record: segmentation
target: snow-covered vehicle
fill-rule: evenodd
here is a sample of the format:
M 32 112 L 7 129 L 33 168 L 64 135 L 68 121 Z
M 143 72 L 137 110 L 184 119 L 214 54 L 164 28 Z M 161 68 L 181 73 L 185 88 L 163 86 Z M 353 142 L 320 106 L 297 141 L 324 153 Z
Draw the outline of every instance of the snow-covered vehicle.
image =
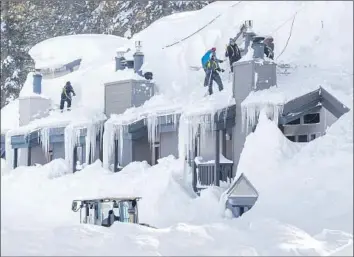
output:
M 139 223 L 138 201 L 142 198 L 140 197 L 103 197 L 105 198 L 89 199 L 73 200 L 72 205 L 72 211 L 76 212 L 80 211 L 80 223 L 96 225 L 104 226 L 109 228 L 115 221 L 119 222 L 132 223 L 145 226 L 153 227 L 149 225 L 144 223 Z

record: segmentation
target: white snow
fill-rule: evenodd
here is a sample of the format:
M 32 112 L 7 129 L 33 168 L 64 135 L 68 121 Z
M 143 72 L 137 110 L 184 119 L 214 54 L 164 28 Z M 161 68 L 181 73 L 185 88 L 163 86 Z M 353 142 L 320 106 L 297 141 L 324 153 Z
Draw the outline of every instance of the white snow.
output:
M 172 15 L 158 20 L 130 40 L 106 35 L 60 37 L 44 41 L 30 51 L 38 66 L 59 66 L 79 58 L 83 60 L 78 70 L 54 79 L 43 79 L 42 90 L 44 95 L 58 103 L 61 90 L 66 81 L 71 81 L 77 94 L 71 113 L 52 113 L 47 119 L 37 120 L 20 130 L 14 129 L 11 133 L 26 133 L 39 127 L 66 126 L 66 141 L 73 142 L 78 138 L 78 131 L 83 126 L 102 126 L 99 118 L 103 111 L 103 83 L 135 77 L 131 71 L 114 72 L 114 58 L 118 47 L 134 47 L 134 40 L 142 40 L 146 65 L 153 73 L 160 95 L 154 97 L 141 107 L 129 109 L 122 115 L 112 115 L 105 125 L 104 142 L 104 164 L 108 162 L 115 137 L 121 137 L 124 126 L 136 120 L 147 119 L 150 140 L 154 140 L 156 116 L 181 114 L 179 145 L 180 157 L 192 146 L 191 136 L 201 124 L 201 132 L 210 128 L 210 115 L 233 103 L 231 85 L 227 83 L 227 74 L 222 74 L 225 90 L 220 93 L 214 85 L 214 95 L 203 97 L 207 89 L 203 87 L 204 71 L 191 71 L 189 66 L 200 66 L 200 59 L 206 50 L 216 46 L 218 56 L 222 56 L 226 42 L 235 34 L 244 20 L 253 20 L 255 33 L 274 36 L 276 58 L 284 48 L 289 35 L 292 18 L 297 11 L 291 38 L 283 54 L 278 58 L 277 63 L 288 63 L 293 67 L 288 75 L 278 75 L 277 87 L 251 94 L 243 103 L 249 117 L 259 117 L 259 123 L 255 131 L 247 137 L 236 176 L 243 172 L 256 188 L 260 195 L 256 205 L 240 219 L 231 220 L 224 213 L 224 202 L 220 200 L 224 189 L 212 187 L 205 189 L 198 198 L 185 183 L 184 159 L 176 160 L 171 156 L 159 160 L 158 164 L 151 167 L 145 162 L 133 162 L 119 172 L 114 174 L 98 161 L 73 174 L 67 160 L 56 160 L 46 165 L 34 167 L 19 167 L 11 172 L 2 165 L 1 193 L 2 221 L 1 235 L 2 255 L 224 255 L 327 255 L 350 254 L 353 248 L 353 171 L 353 110 L 344 115 L 330 127 L 325 136 L 300 146 L 287 140 L 268 117 L 275 119 L 276 107 L 293 98 L 323 86 L 348 107 L 352 109 L 353 91 L 352 61 L 353 15 L 351 2 L 243 2 L 237 5 L 233 2 L 215 2 L 198 11 Z M 105 195 L 137 195 L 143 197 L 140 207 L 140 221 L 161 228 L 156 230 L 129 224 L 116 224 L 109 228 L 80 225 L 78 216 L 71 211 L 71 201 L 76 198 Z M 17 106 L 14 101 L 0 111 L 10 117 L 6 127 L 12 129 L 18 126 Z M 219 18 L 196 34 L 185 40 L 181 40 L 202 27 L 219 14 Z M 32 83 L 25 83 L 20 96 L 29 95 L 32 91 Z M 89 127 L 88 141 L 92 141 L 98 127 Z M 169 47 L 164 46 L 180 41 L 177 45 Z M 66 143 L 67 151 L 73 146 Z
M 30 49 L 29 53 L 34 60 L 37 69 L 48 68 L 59 68 L 64 65 L 78 59 L 82 58 L 81 66 L 88 66 L 95 65 L 96 61 L 100 61 L 102 65 L 104 61 L 109 61 L 109 52 L 113 58 L 115 53 L 111 51 L 128 41 L 124 38 L 110 35 L 100 34 L 77 34 L 79 35 L 61 36 L 48 39 L 39 43 Z
M 16 100 L 12 101 L 1 109 L 1 134 L 5 134 L 6 132 L 7 131 L 13 128 L 15 128 L 19 126 L 19 102 L 17 98 Z

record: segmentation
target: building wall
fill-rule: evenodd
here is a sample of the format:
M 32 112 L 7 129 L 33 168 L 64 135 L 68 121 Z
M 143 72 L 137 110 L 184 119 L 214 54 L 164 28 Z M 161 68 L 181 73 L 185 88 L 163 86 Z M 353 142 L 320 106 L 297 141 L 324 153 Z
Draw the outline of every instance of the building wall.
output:
M 151 151 L 150 144 L 148 141 L 148 139 L 147 135 L 137 140 L 132 140 L 132 152 L 133 152 L 132 156 L 134 161 L 147 161 L 150 165 L 152 162 L 152 155 Z
M 109 118 L 111 114 L 120 114 L 124 112 L 127 108 L 131 107 L 132 85 L 131 81 L 127 81 L 123 81 L 114 83 L 111 83 L 105 84 L 105 113 Z
M 133 106 L 137 107 L 142 105 L 145 101 L 151 98 L 154 94 L 154 84 L 146 80 L 127 80 L 123 81 L 119 81 L 105 84 L 105 113 L 108 117 L 112 114 L 121 114 L 127 109 Z
M 173 131 L 171 132 L 165 132 L 160 134 L 160 158 L 166 157 L 170 155 L 174 155 L 177 159 L 178 157 L 178 133 L 177 131 Z
M 216 131 L 205 131 L 203 136 L 200 137 L 200 141 L 199 145 L 200 147 L 199 152 L 199 156 L 200 156 L 206 161 L 211 160 L 215 160 L 216 151 L 215 146 L 216 135 Z
M 46 99 L 39 96 L 30 96 L 32 97 L 20 98 L 19 99 L 19 106 L 20 122 L 20 126 L 25 125 L 26 125 L 31 121 L 45 116 L 48 115 L 47 110 L 51 107 L 51 103 L 50 99 Z
M 289 140 L 297 142 L 304 142 L 305 136 L 307 137 L 306 143 L 325 134 L 327 127 L 331 126 L 331 125 L 338 119 L 322 106 L 321 109 L 316 111 L 309 112 L 309 114 L 319 113 L 320 117 L 320 122 L 312 124 L 304 124 L 304 118 L 306 114 L 300 117 L 300 124 L 291 125 L 285 124 L 283 127 L 283 133 Z
M 20 166 L 27 166 L 28 154 L 28 149 L 26 148 L 22 148 L 18 149 L 18 160 L 17 164 L 18 168 Z M 14 149 L 11 150 L 14 151 Z
M 225 157 L 230 160 L 233 160 L 233 151 L 232 138 L 232 134 L 230 140 L 226 140 L 226 155 Z
M 64 142 L 59 142 L 61 143 L 52 143 L 51 145 L 52 155 L 53 153 L 52 158 L 53 159 L 58 159 L 60 158 L 65 159 L 65 151 Z
M 118 154 L 117 152 L 118 158 L 118 163 L 119 161 L 121 166 L 125 166 L 129 164 L 133 159 L 133 145 L 135 141 L 132 140 L 128 138 L 124 138 L 123 145 L 123 149 L 122 154 L 123 154 L 122 158 L 120 158 L 120 145 L 119 147 L 120 142 L 118 140 L 118 150 L 117 148 Z M 114 162 L 114 157 L 113 155 L 112 162 L 113 164 Z M 121 160 L 119 159 L 123 159 Z

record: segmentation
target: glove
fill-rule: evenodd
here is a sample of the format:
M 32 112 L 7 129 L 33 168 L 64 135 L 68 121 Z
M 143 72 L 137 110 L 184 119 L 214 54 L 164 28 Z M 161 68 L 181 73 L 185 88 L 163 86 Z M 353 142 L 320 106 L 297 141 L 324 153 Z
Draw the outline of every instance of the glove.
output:
M 216 68 L 215 70 L 220 72 L 222 70 L 220 68 Z
M 226 71 L 224 69 L 220 69 L 221 73 L 222 72 Z
M 219 60 L 219 63 L 223 63 L 223 60 Z
M 73 92 L 73 96 L 76 96 L 75 92 L 74 94 Z

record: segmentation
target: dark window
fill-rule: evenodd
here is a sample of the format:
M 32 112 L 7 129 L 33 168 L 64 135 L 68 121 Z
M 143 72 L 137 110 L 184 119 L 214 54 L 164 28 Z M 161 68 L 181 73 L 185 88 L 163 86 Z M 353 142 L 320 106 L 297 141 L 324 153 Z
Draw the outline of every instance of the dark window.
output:
M 296 119 L 285 124 L 288 125 L 296 125 L 300 124 L 300 118 Z
M 286 136 L 290 141 L 295 142 L 295 136 Z
M 320 114 L 318 113 L 313 113 L 315 114 L 310 114 L 304 115 L 304 124 L 310 124 L 319 123 L 320 121 Z
M 314 140 L 315 138 L 316 140 L 316 134 L 312 134 L 310 137 L 310 141 Z
M 308 138 L 307 135 L 299 135 L 298 138 L 298 142 L 308 142 Z

